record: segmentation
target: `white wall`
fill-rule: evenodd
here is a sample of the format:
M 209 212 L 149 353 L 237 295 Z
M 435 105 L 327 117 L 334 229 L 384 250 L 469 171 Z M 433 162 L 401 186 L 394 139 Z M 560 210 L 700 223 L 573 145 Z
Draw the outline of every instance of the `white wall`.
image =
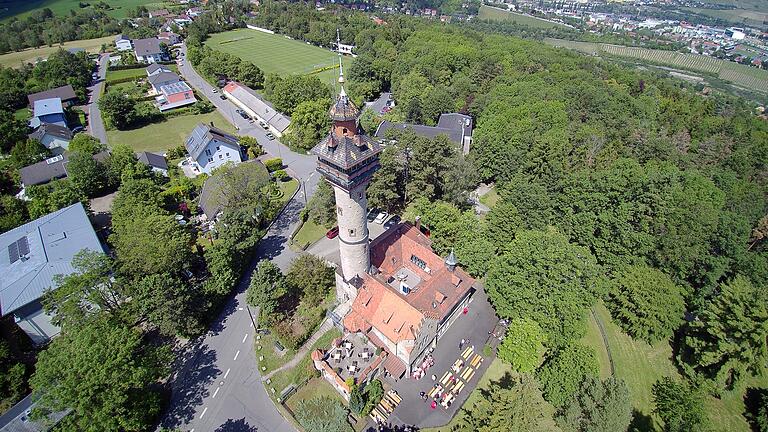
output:
M 242 162 L 240 150 L 237 146 L 233 146 L 229 144 L 221 142 L 217 140 L 211 140 L 205 149 L 200 155 L 196 162 L 200 168 L 200 171 L 209 174 L 215 169 L 227 163 L 234 163 L 236 164 Z
M 17 325 L 29 336 L 34 344 L 39 346 L 45 344 L 52 338 L 60 333 L 60 328 L 51 323 L 51 317 L 45 314 L 41 308 L 23 316 L 15 316 Z
M 370 266 L 369 247 L 369 235 L 366 218 L 367 214 L 367 202 L 364 185 L 348 193 L 339 187 L 334 187 L 339 233 L 340 257 L 342 272 L 346 281 L 356 276 L 366 274 Z

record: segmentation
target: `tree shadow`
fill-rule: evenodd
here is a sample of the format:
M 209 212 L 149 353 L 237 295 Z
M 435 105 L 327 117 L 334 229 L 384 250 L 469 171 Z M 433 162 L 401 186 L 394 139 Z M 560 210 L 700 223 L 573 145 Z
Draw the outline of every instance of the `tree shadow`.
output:
M 224 423 L 217 428 L 216 428 L 214 432 L 258 432 L 258 428 L 254 426 L 250 426 L 245 420 L 244 418 L 237 420 L 229 419 Z
M 628 430 L 630 431 L 637 432 L 654 431 L 654 427 L 653 420 L 650 416 L 645 414 L 641 412 L 636 409 L 632 409 L 632 419 L 629 426 Z
M 174 429 L 190 422 L 194 417 L 196 412 L 195 408 L 201 405 L 203 401 L 209 395 L 208 386 L 222 373 L 216 366 L 217 355 L 216 351 L 203 344 L 204 336 L 197 339 L 175 349 L 175 359 L 172 369 L 178 371 L 169 382 L 172 393 L 168 408 L 161 422 L 160 426 L 165 428 Z
M 768 400 L 768 389 L 760 388 L 755 388 L 749 387 L 746 391 L 743 398 L 745 406 L 745 410 L 743 414 L 749 423 L 752 431 L 756 432 L 760 432 L 760 426 L 758 425 L 756 420 L 759 414 L 758 413 L 760 409 Z

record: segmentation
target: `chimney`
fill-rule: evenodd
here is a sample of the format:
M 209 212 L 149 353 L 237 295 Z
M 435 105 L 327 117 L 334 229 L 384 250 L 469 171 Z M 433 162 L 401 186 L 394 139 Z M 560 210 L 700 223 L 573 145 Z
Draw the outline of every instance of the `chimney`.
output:
M 415 221 L 415 227 L 419 230 L 421 230 L 421 218 L 420 216 L 416 216 Z
M 335 136 L 332 133 L 331 136 L 328 142 L 328 147 L 331 149 L 335 149 L 337 146 L 337 144 Z
M 457 264 L 457 260 L 454 253 L 453 249 L 452 249 L 449 255 L 446 257 L 445 262 L 447 268 L 450 272 L 454 271 Z
M 211 127 L 215 127 L 214 124 L 213 120 L 212 122 L 211 120 L 210 125 Z

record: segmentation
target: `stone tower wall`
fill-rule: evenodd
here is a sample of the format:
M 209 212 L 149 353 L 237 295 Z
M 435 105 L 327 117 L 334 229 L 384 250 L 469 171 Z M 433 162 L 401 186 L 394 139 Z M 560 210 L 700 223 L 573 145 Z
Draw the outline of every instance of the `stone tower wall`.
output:
M 348 281 L 356 275 L 361 276 L 366 273 L 370 266 L 369 247 L 369 234 L 367 224 L 367 199 L 365 193 L 365 184 L 359 186 L 349 192 L 332 184 L 334 189 L 336 208 L 339 230 L 339 241 L 341 266 L 344 279 Z

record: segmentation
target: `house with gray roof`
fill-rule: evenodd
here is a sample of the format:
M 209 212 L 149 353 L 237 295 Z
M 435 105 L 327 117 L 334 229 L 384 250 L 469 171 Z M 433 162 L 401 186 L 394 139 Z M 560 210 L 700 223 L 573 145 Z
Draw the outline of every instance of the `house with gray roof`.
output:
M 142 152 L 137 154 L 138 161 L 150 167 L 152 171 L 167 177 L 168 175 L 168 166 L 165 156 L 154 153 L 146 152 Z
M 223 88 L 222 93 L 240 108 L 252 117 L 264 122 L 269 126 L 270 131 L 279 137 L 283 135 L 290 125 L 292 119 L 278 111 L 270 104 L 264 100 L 254 91 L 245 85 L 235 82 L 230 82 Z
M 431 126 L 384 121 L 380 123 L 373 136 L 384 139 L 389 130 L 399 131 L 412 130 L 416 135 L 432 139 L 438 136 L 443 135 L 460 147 L 465 155 L 469 153 L 469 149 L 471 144 L 473 123 L 471 117 L 463 114 L 455 113 L 445 113 L 440 115 L 437 126 Z
M 46 99 L 36 100 L 33 105 L 33 117 L 30 121 L 30 126 L 34 128 L 46 123 L 58 125 L 62 127 L 67 127 L 66 119 L 61 98 L 50 98 Z
M 68 163 L 68 156 L 66 153 L 52 157 L 40 162 L 24 167 L 19 170 L 20 177 L 23 189 L 20 195 L 24 197 L 24 191 L 28 186 L 44 184 L 59 179 L 67 177 L 66 167 Z M 104 151 L 92 156 L 96 161 L 104 163 L 109 156 L 109 151 Z
M 60 99 L 62 104 L 66 107 L 74 105 L 78 102 L 78 98 L 72 86 L 70 85 L 67 85 L 36 93 L 30 94 L 27 96 L 29 105 L 30 108 L 34 107 L 35 102 L 39 100 L 55 98 Z
M 181 79 L 176 73 L 168 71 L 157 71 L 152 75 L 148 76 L 148 80 L 152 87 L 153 91 L 157 94 L 161 93 L 161 88 L 164 86 L 180 82 Z
M 206 125 L 201 123 L 194 129 L 192 133 L 187 139 L 185 143 L 186 150 L 190 156 L 191 168 L 198 173 L 205 173 L 210 175 L 213 170 L 227 163 L 238 164 L 244 160 L 239 141 L 236 137 L 215 127 Z
M 154 63 L 150 65 L 145 68 L 148 77 L 150 77 L 159 73 L 163 72 L 167 72 L 172 73 L 172 71 L 168 66 L 160 64 Z
M 72 133 L 68 128 L 54 124 L 44 123 L 27 136 L 31 139 L 39 140 L 45 147 L 49 149 L 55 154 L 59 154 L 68 149 L 68 146 L 73 137 Z
M 0 280 L 0 314 L 4 316 L 13 315 L 17 325 L 26 332 L 36 345 L 44 344 L 59 333 L 60 329 L 51 322 L 51 317 L 44 313 L 41 303 L 41 299 L 45 291 L 57 288 L 55 281 L 56 276 L 65 276 L 75 273 L 72 261 L 76 254 L 83 250 L 103 253 L 104 251 L 81 203 L 78 203 L 44 216 L 0 235 L 0 272 L 3 276 Z
M 159 38 L 146 38 L 144 39 L 138 39 L 133 41 L 133 46 L 137 60 L 137 61 L 147 63 L 156 63 L 164 60 L 165 56 L 161 47 Z

